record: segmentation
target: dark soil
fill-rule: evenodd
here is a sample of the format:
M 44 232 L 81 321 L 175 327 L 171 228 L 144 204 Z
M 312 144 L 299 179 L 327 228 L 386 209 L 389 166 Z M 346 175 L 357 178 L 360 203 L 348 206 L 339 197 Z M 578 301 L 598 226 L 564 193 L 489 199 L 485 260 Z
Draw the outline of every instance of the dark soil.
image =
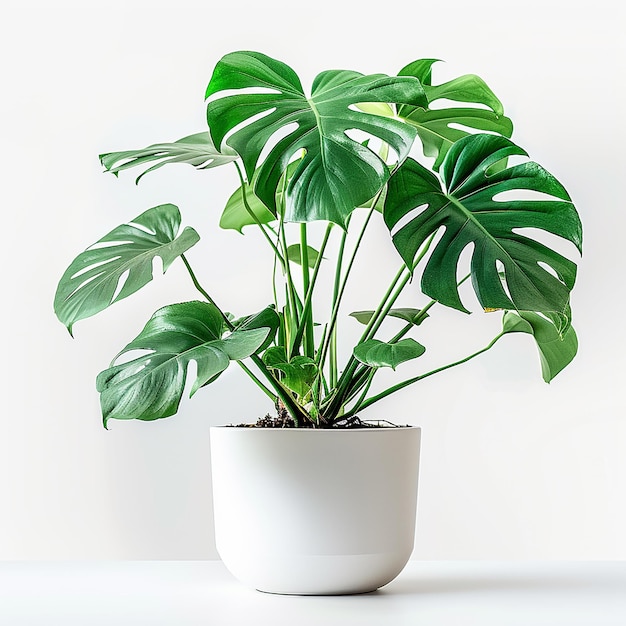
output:
M 297 425 L 281 402 L 277 407 L 277 413 L 274 417 L 268 414 L 263 417 L 258 419 L 256 423 L 243 423 L 235 425 L 238 427 L 261 428 L 294 428 L 298 427 L 305 428 L 333 428 L 338 429 L 375 428 L 388 427 L 393 428 L 401 426 L 385 420 L 369 421 L 362 421 L 357 415 L 347 419 L 341 419 L 328 426 L 316 426 L 311 423 Z

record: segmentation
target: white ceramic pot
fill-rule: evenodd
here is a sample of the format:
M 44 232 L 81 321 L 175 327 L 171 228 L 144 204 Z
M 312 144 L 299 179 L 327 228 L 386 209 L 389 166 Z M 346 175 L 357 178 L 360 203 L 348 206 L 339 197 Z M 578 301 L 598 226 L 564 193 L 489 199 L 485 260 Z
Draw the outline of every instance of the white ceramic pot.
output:
M 216 544 L 220 557 L 233 575 L 246 585 L 266 592 L 309 595 L 362 593 L 372 591 L 392 581 L 405 566 L 413 550 L 421 430 L 417 427 L 316 430 L 231 427 L 212 427 L 211 448 Z

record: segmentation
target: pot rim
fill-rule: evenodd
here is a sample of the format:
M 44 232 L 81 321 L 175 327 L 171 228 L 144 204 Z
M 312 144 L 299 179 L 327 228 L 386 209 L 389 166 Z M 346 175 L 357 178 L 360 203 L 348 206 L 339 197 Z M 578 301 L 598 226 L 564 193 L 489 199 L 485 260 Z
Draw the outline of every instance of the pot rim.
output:
M 421 427 L 413 425 L 395 426 L 376 426 L 362 427 L 340 428 L 314 428 L 292 427 L 279 428 L 277 427 L 256 427 L 253 424 L 249 425 L 213 425 L 208 428 L 213 429 L 220 429 L 244 432 L 291 432 L 314 433 L 334 433 L 367 432 L 383 432 L 406 431 L 421 429 Z

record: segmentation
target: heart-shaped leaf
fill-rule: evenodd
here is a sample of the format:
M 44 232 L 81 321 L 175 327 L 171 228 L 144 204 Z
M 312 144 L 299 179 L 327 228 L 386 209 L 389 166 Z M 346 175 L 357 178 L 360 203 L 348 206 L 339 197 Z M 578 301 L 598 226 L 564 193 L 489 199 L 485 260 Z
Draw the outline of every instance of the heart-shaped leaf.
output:
M 180 233 L 181 216 L 178 208 L 170 203 L 149 209 L 128 223 L 118 226 L 74 259 L 60 280 L 55 297 L 54 307 L 59 320 L 66 325 L 71 334 L 74 322 L 93 316 L 118 301 L 134 293 L 153 279 L 153 259 L 158 255 L 162 260 L 164 273 L 173 261 L 199 241 L 199 236 L 193 228 L 187 227 Z
M 105 169 L 116 175 L 121 171 L 133 167 L 141 166 L 158 160 L 158 163 L 150 167 L 138 176 L 136 180 L 137 183 L 146 174 L 170 163 L 187 163 L 199 169 L 205 169 L 219 166 L 236 160 L 239 156 L 227 145 L 222 152 L 216 149 L 208 132 L 203 132 L 188 136 L 171 143 L 163 143 L 155 144 L 143 149 L 108 153 L 100 155 L 100 160 Z
M 510 119 L 503 115 L 503 108 L 499 99 L 480 77 L 470 74 L 461 76 L 440 85 L 432 85 L 432 65 L 438 60 L 434 59 L 420 59 L 406 66 L 399 72 L 399 76 L 412 76 L 418 78 L 423 86 L 428 100 L 429 108 L 401 106 L 397 115 L 416 128 L 422 142 L 425 156 L 435 157 L 434 169 L 438 170 L 449 148 L 457 141 L 471 133 L 466 128 L 497 133 L 510 138 L 513 130 L 513 125 Z M 463 107 L 430 108 L 433 103 L 442 99 L 483 105 L 489 108 Z
M 472 245 L 471 269 L 472 285 L 482 307 L 488 309 L 513 309 L 565 315 L 576 274 L 576 264 L 544 244 L 518 231 L 524 228 L 540 229 L 571 242 L 580 250 L 582 242 L 582 231 L 579 218 L 568 194 L 559 182 L 537 163 L 527 162 L 495 172 L 494 166 L 510 155 L 527 155 L 524 151 L 506 138 L 494 135 L 481 134 L 467 136 L 453 145 L 443 162 L 442 173 L 445 191 L 434 174 L 413 160 L 407 160 L 390 181 L 383 216 L 392 234 L 393 242 L 408 267 L 412 269 L 416 253 L 431 235 L 443 227 L 443 234 L 431 252 L 422 277 L 422 291 L 447 306 L 466 311 L 460 299 L 457 284 L 457 268 L 461 254 L 467 246 Z M 495 199 L 502 192 L 523 192 L 529 190 L 552 196 L 547 199 Z
M 425 347 L 410 338 L 400 340 L 396 343 L 387 343 L 374 339 L 368 340 L 358 345 L 354 349 L 354 355 L 357 360 L 371 367 L 390 367 L 395 370 L 398 365 L 402 363 L 419 357 L 425 352 Z
M 310 393 L 312 385 L 317 375 L 318 370 L 314 360 L 305 356 L 296 356 L 288 361 L 286 356 L 286 352 L 284 346 L 277 346 L 267 350 L 263 356 L 264 363 L 271 369 L 278 370 L 282 373 L 281 382 L 284 386 L 292 391 L 301 398 L 305 398 Z
M 421 317 L 421 310 L 413 308 L 394 308 L 388 312 L 387 316 L 398 318 L 415 325 L 421 324 L 428 316 L 428 313 Z M 349 315 L 353 317 L 358 321 L 364 325 L 368 324 L 375 312 L 372 310 L 364 310 L 350 313 Z
M 234 331 L 224 336 L 224 321 L 218 309 L 210 303 L 194 301 L 166 306 L 156 311 L 139 335 L 120 352 L 116 360 L 122 355 L 137 350 L 149 352 L 130 361 L 112 366 L 97 376 L 96 386 L 101 395 L 101 406 L 105 427 L 109 419 L 128 419 L 153 420 L 170 416 L 177 412 L 185 385 L 189 361 L 196 361 L 197 373 L 191 391 L 191 396 L 202 386 L 216 379 L 219 374 L 228 367 L 231 360 L 240 360 L 257 352 L 266 340 L 271 328 L 262 328 Z
M 294 263 L 298 265 L 302 265 L 301 250 L 300 244 L 293 244 L 287 247 L 287 255 L 289 260 Z M 310 268 L 314 268 L 316 263 L 319 256 L 319 252 L 314 248 L 310 246 L 306 246 L 307 252 L 308 265 Z
M 516 312 L 506 311 L 503 317 L 503 332 L 508 333 L 522 332 L 533 335 L 539 352 L 543 379 L 548 383 L 573 360 L 577 352 L 578 342 L 576 334 L 571 324 L 563 334 L 551 321 L 536 313 L 530 312 Z
M 206 92 L 207 99 L 224 90 L 245 89 L 249 92 L 223 96 L 208 103 L 207 117 L 211 133 L 216 145 L 220 146 L 228 132 L 233 131 L 227 141 L 242 157 L 250 181 L 264 149 L 269 144 L 269 151 L 254 182 L 254 192 L 270 210 L 276 214 L 276 195 L 280 180 L 290 161 L 305 153 L 287 187 L 285 220 L 295 222 L 327 220 L 344 226 L 349 213 L 371 199 L 382 187 L 389 177 L 388 166 L 359 138 L 351 138 L 348 133 L 356 130 L 377 138 L 392 147 L 401 162 L 407 156 L 417 132 L 412 126 L 392 118 L 365 113 L 356 107 L 359 103 L 380 102 L 426 106 L 427 102 L 419 80 L 413 77 L 389 77 L 381 74 L 366 76 L 354 71 L 333 70 L 320 73 L 313 82 L 311 97 L 307 97 L 295 72 L 285 64 L 257 52 L 234 52 L 223 57 L 216 66 Z

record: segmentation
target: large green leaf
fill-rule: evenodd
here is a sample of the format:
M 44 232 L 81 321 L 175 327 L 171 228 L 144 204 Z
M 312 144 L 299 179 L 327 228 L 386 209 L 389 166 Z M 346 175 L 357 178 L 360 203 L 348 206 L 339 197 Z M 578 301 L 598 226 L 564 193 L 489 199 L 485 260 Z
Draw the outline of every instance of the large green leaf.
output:
M 560 333 L 558 328 L 549 320 L 534 312 L 514 312 L 506 311 L 503 317 L 503 332 L 508 333 L 522 332 L 530 334 L 534 337 L 539 352 L 543 379 L 548 383 L 574 359 L 578 348 L 578 342 L 576 334 L 572 326 L 568 327 L 564 333 Z
M 215 147 L 208 132 L 202 132 L 182 138 L 172 143 L 163 143 L 155 144 L 143 149 L 108 153 L 100 155 L 100 160 L 105 169 L 116 175 L 121 171 L 133 167 L 141 166 L 158 160 L 158 163 L 148 168 L 136 178 L 137 183 L 146 174 L 159 168 L 168 163 L 187 163 L 199 169 L 205 169 L 219 166 L 236 160 L 238 156 L 232 149 L 227 146 L 220 152 Z
M 506 138 L 494 135 L 480 134 L 462 138 L 448 152 L 442 166 L 443 190 L 437 177 L 415 161 L 407 160 L 390 181 L 383 217 L 392 233 L 393 242 L 408 267 L 412 269 L 416 253 L 430 236 L 443 227 L 444 232 L 431 252 L 422 277 L 422 290 L 429 296 L 450 307 L 466 311 L 460 299 L 457 284 L 457 268 L 461 254 L 467 246 L 472 246 L 471 267 L 472 285 L 480 303 L 485 308 L 525 310 L 565 315 L 576 274 L 576 264 L 544 244 L 519 231 L 526 228 L 540 229 L 571 242 L 580 250 L 582 243 L 582 232 L 579 217 L 566 191 L 558 181 L 537 163 L 527 162 L 498 171 L 494 166 L 511 155 L 527 155 L 524 151 Z M 547 199 L 494 199 L 501 192 L 523 192 L 527 189 L 552 196 Z
M 231 360 L 241 360 L 258 351 L 271 331 L 271 328 L 237 329 L 226 336 L 223 318 L 215 306 L 205 302 L 193 301 L 166 306 L 156 311 L 139 335 L 120 352 L 116 360 L 122 355 L 137 350 L 149 352 L 130 361 L 112 366 L 98 375 L 96 385 L 101 395 L 101 406 L 105 427 L 109 418 L 153 420 L 170 416 L 177 412 L 185 385 L 189 362 L 196 361 L 197 373 L 191 391 L 191 396 L 202 386 L 215 379 L 229 364 Z
M 74 322 L 92 316 L 118 301 L 134 293 L 153 279 L 153 260 L 157 255 L 162 259 L 163 271 L 167 270 L 173 261 L 199 241 L 199 236 L 193 228 L 187 227 L 180 233 L 181 216 L 178 208 L 171 204 L 164 204 L 147 210 L 127 224 L 120 225 L 75 258 L 63 275 L 58 285 L 54 303 L 55 311 L 60 321 L 66 325 L 71 334 Z
M 400 107 L 398 115 L 416 128 L 422 142 L 425 156 L 435 157 L 434 168 L 438 170 L 447 152 L 454 142 L 466 136 L 471 132 L 457 126 L 478 130 L 493 132 L 507 137 L 511 136 L 513 129 L 512 121 L 503 114 L 502 104 L 492 91 L 480 77 L 470 74 L 461 76 L 439 85 L 432 85 L 432 65 L 438 60 L 434 59 L 420 59 L 406 66 L 399 72 L 399 76 L 412 76 L 418 78 L 423 85 L 428 100 L 429 108 L 404 106 Z M 462 107 L 430 108 L 433 103 L 443 99 L 483 105 L 489 108 Z
M 226 140 L 242 157 L 250 181 L 265 146 L 270 142 L 269 152 L 262 163 L 254 185 L 254 192 L 272 212 L 276 214 L 276 193 L 282 176 L 290 161 L 306 152 L 287 187 L 285 220 L 296 222 L 327 220 L 343 225 L 351 211 L 371 199 L 390 177 L 388 167 L 369 147 L 348 136 L 349 131 L 358 130 L 380 139 L 391 146 L 401 162 L 407 156 L 417 132 L 412 126 L 392 118 L 365 113 L 355 108 L 358 103 L 381 102 L 426 106 L 427 101 L 419 80 L 413 77 L 389 77 L 381 74 L 366 76 L 354 71 L 333 70 L 320 73 L 314 80 L 311 97 L 307 97 L 295 72 L 285 64 L 257 52 L 237 52 L 226 55 L 218 62 L 206 91 L 207 98 L 225 90 L 244 89 L 255 92 L 222 96 L 208 103 L 207 118 L 215 145 L 220 146 L 228 132 L 235 130 Z M 282 133 L 275 145 L 270 144 L 276 133 Z
M 396 343 L 388 343 L 374 339 L 368 340 L 358 345 L 354 349 L 354 355 L 357 360 L 371 367 L 390 367 L 395 370 L 398 365 L 402 363 L 419 357 L 425 352 L 425 347 L 410 338 L 400 340 Z

